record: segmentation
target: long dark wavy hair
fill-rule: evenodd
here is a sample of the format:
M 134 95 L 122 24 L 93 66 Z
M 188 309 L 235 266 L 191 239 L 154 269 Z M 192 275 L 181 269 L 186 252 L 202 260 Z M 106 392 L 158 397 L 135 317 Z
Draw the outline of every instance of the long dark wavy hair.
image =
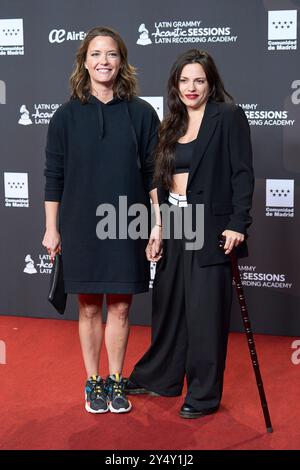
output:
M 113 90 L 114 96 L 123 99 L 128 99 L 137 94 L 136 68 L 128 63 L 128 52 L 125 44 L 119 33 L 110 28 L 100 26 L 92 29 L 87 33 L 76 54 L 76 59 L 73 71 L 70 77 L 71 94 L 71 98 L 78 98 L 82 103 L 86 102 L 91 93 L 90 84 L 90 78 L 87 70 L 84 65 L 86 58 L 88 48 L 91 41 L 98 36 L 110 37 L 116 42 L 121 58 L 121 64 L 120 69 L 113 86 Z
M 155 163 L 154 182 L 163 186 L 165 189 L 170 190 L 172 186 L 172 178 L 174 171 L 174 156 L 175 146 L 179 139 L 187 133 L 188 123 L 188 113 L 186 107 L 179 97 L 179 82 L 183 67 L 188 64 L 198 63 L 203 67 L 209 86 L 209 96 L 208 101 L 222 102 L 227 101 L 233 101 L 232 96 L 225 90 L 224 85 L 213 59 L 207 52 L 195 49 L 191 49 L 180 55 L 176 61 L 172 66 L 168 82 L 167 97 L 169 112 L 168 116 L 162 121 L 159 132 L 159 139 L 155 154 Z

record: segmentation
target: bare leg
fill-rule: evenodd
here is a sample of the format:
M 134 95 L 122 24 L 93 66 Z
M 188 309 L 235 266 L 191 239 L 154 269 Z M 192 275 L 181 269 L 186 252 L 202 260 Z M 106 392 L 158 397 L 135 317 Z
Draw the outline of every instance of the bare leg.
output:
M 108 313 L 105 334 L 105 340 L 109 364 L 109 374 L 121 373 L 123 366 L 126 350 L 129 333 L 129 323 L 128 314 L 132 299 L 132 295 L 114 294 L 108 294 L 106 298 L 107 300 L 107 309 Z
M 102 310 L 103 294 L 78 294 L 79 308 L 79 333 L 83 358 L 88 378 L 93 375 L 97 375 L 99 370 L 99 365 L 100 353 L 103 337 L 103 330 L 101 314 Z

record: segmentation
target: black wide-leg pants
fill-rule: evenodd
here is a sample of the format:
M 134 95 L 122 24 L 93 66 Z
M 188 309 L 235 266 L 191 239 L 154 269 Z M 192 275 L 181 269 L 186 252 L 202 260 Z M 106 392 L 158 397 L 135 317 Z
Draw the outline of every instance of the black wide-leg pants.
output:
M 164 240 L 164 255 L 158 263 L 153 287 L 152 306 L 152 336 L 150 348 L 135 366 L 131 376 L 139 385 L 165 396 L 176 396 L 181 394 L 185 375 L 187 379 L 187 394 L 184 402 L 199 410 L 218 406 L 221 400 L 224 374 L 232 297 L 232 276 L 230 263 L 202 267 L 198 265 L 196 251 L 185 250 L 185 239 L 172 239 Z

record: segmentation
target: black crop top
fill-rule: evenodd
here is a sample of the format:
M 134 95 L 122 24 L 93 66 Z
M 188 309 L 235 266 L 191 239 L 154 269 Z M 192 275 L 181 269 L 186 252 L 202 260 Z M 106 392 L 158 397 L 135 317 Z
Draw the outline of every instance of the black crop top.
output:
M 196 143 L 196 139 L 187 143 L 181 143 L 177 142 L 176 144 L 175 151 L 175 169 L 174 174 L 184 173 L 188 173 L 192 159 L 194 148 Z

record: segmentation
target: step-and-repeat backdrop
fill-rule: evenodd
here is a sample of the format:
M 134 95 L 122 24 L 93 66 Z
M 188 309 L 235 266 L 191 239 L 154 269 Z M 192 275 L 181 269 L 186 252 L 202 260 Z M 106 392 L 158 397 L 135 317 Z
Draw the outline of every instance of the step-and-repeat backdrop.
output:
M 299 40 L 300 2 L 295 0 L 192 0 L 188 3 L 171 0 L 111 0 L 107 2 L 100 0 L 1 0 L 0 19 L 0 179 L 1 255 L 0 284 L 0 314 L 38 317 L 61 318 L 46 301 L 51 263 L 41 244 L 44 232 L 43 177 L 45 140 L 49 120 L 56 110 L 69 96 L 68 80 L 78 45 L 90 28 L 101 25 L 109 26 L 119 31 L 128 46 L 130 62 L 138 68 L 140 95 L 151 102 L 161 119 L 166 112 L 166 83 L 170 68 L 177 55 L 190 48 L 206 50 L 214 57 L 227 89 L 246 112 L 252 132 L 256 181 L 253 210 L 254 222 L 249 236 L 250 256 L 239 263 L 253 328 L 258 333 L 300 335 L 299 267 L 300 263 L 299 234 L 300 108 L 300 47 Z M 149 324 L 151 319 L 151 288 L 149 292 L 135 297 L 131 316 L 133 324 Z M 76 319 L 78 314 L 75 295 L 69 297 L 65 319 Z M 235 300 L 232 318 L 232 330 L 241 330 L 239 309 Z

